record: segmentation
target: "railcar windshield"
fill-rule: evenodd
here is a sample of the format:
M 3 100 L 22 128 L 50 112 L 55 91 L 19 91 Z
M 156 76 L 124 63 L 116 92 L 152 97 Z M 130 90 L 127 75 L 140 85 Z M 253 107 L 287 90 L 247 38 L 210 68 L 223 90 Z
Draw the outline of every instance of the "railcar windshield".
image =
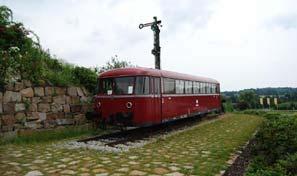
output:
M 118 78 L 114 78 L 114 94 L 118 95 L 129 94 L 133 94 L 135 77 L 120 77 Z
M 104 78 L 99 80 L 99 94 L 116 95 L 124 95 L 133 94 L 134 88 L 135 77 L 119 77 L 117 78 Z
M 145 95 L 149 94 L 149 90 L 150 86 L 149 85 L 149 77 L 147 76 L 137 76 L 135 77 L 128 77 L 108 78 L 103 78 L 99 79 L 99 94 L 114 95 L 128 95 L 132 94 L 141 95 Z

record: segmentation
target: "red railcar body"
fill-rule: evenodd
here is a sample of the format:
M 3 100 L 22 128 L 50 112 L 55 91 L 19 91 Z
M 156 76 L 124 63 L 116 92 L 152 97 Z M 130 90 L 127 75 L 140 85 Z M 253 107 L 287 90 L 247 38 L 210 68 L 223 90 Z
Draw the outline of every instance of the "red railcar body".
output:
M 98 93 L 95 97 L 94 109 L 97 113 L 100 120 L 113 125 L 130 126 L 145 126 L 163 123 L 168 121 L 211 112 L 216 111 L 221 111 L 221 104 L 219 86 L 219 82 L 213 79 L 182 74 L 174 72 L 147 68 L 122 68 L 105 72 L 99 75 L 99 81 L 98 85 L 99 89 Z

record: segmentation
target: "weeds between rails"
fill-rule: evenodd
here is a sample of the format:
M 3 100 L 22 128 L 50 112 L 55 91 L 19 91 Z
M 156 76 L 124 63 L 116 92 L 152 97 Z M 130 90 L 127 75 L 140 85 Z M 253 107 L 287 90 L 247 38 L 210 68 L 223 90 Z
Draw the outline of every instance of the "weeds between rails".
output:
M 186 118 L 176 120 L 152 126 L 135 128 L 130 130 L 116 132 L 88 138 L 79 140 L 76 142 L 85 142 L 103 140 L 108 140 L 113 141 L 106 144 L 109 146 L 114 146 L 120 144 L 124 144 L 128 142 L 132 142 L 149 138 L 155 136 L 168 133 L 169 132 L 176 130 L 182 129 L 186 127 L 190 127 L 195 125 L 202 121 L 209 120 L 211 120 L 216 118 L 221 114 L 211 114 L 207 115 L 206 114 L 202 115 Z

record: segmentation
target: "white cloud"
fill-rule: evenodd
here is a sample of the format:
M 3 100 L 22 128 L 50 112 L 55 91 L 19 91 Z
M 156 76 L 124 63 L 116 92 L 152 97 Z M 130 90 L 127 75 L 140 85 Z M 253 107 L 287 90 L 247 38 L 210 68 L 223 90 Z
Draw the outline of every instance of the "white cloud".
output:
M 139 66 L 154 67 L 154 61 L 151 52 L 153 45 L 152 31 L 148 28 L 138 30 L 139 23 L 151 22 L 153 15 L 162 20 L 163 25 L 161 29 L 162 65 L 164 69 L 197 75 L 212 77 L 220 81 L 223 90 L 234 90 L 253 87 L 280 86 L 292 86 L 297 87 L 297 80 L 295 68 L 297 64 L 296 55 L 297 21 L 296 17 L 297 7 L 297 1 L 293 0 L 210 0 L 193 0 L 175 1 L 171 0 L 159 1 L 142 1 L 136 0 L 114 1 L 97 1 L 93 0 L 81 1 L 54 1 L 46 0 L 40 1 L 0 0 L 0 4 L 8 5 L 14 11 L 15 19 L 22 22 L 40 36 L 41 42 L 44 48 L 49 48 L 52 53 L 72 63 L 87 66 L 103 65 L 111 56 L 116 54 Z

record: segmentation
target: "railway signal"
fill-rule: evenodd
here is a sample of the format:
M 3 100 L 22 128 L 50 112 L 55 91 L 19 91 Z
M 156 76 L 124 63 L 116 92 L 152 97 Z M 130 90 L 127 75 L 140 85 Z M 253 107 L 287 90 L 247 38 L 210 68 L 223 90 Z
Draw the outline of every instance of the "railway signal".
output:
M 160 55 L 161 49 L 159 39 L 159 35 L 160 31 L 159 26 L 162 27 L 161 24 L 161 20 L 157 20 L 157 17 L 153 17 L 154 19 L 154 21 L 149 23 L 141 24 L 139 25 L 139 29 L 141 29 L 145 27 L 149 27 L 150 26 L 152 31 L 154 32 L 154 48 L 152 49 L 152 53 L 155 57 L 155 68 L 157 69 L 161 69 L 160 62 Z

